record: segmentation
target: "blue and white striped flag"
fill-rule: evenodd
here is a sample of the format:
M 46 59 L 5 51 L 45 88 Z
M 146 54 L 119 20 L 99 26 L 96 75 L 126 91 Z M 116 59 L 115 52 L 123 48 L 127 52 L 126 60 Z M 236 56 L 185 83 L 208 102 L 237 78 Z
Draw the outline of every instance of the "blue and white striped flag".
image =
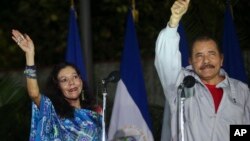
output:
M 109 141 L 125 140 L 138 141 L 154 141 L 151 129 L 151 121 L 149 113 L 148 106 L 146 91 L 144 81 L 140 59 L 140 55 L 135 28 L 133 20 L 131 10 L 128 15 L 124 47 L 120 69 L 120 73 L 121 78 L 118 83 L 113 107 L 111 119 L 109 127 L 108 138 Z

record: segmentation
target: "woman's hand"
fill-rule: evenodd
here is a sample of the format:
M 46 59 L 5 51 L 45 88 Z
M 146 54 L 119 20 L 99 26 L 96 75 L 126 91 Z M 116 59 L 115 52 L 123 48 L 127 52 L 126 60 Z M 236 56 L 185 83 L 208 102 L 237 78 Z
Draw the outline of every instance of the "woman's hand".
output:
M 13 29 L 12 32 L 12 38 L 25 53 L 26 55 L 26 65 L 31 66 L 35 65 L 34 57 L 35 55 L 35 51 L 33 42 L 27 34 L 23 34 L 17 30 Z
M 17 44 L 25 53 L 30 55 L 34 55 L 35 51 L 34 50 L 34 46 L 33 42 L 27 34 L 23 34 L 17 30 L 13 29 L 12 32 L 12 38 Z

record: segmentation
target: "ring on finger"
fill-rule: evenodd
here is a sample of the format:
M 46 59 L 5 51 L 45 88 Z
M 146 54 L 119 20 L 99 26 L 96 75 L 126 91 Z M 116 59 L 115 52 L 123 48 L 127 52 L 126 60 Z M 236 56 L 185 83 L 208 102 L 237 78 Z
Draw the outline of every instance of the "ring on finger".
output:
M 17 42 L 20 42 L 22 40 L 21 37 L 17 37 Z
M 21 41 L 25 39 L 23 35 L 21 35 L 18 37 L 22 40 Z
M 21 35 L 17 37 L 17 42 L 22 42 L 20 41 L 24 40 L 24 37 L 25 36 Z
M 21 43 L 23 39 L 18 38 L 17 41 L 18 46 L 20 43 Z

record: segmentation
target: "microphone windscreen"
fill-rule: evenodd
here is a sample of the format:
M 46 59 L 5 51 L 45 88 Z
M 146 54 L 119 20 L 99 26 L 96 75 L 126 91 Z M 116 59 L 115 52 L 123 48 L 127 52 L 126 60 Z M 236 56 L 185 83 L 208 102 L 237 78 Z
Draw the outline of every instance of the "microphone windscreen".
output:
M 115 83 L 119 81 L 120 79 L 120 75 L 119 71 L 113 71 L 108 75 L 109 76 L 101 81 L 103 82 L 101 83 L 106 84 L 110 82 Z
M 196 81 L 194 77 L 190 75 L 189 75 L 185 77 L 183 81 L 183 85 L 188 88 L 190 88 L 194 86 Z
M 120 75 L 119 71 L 114 71 L 110 73 L 108 78 L 110 78 L 110 82 L 111 82 L 115 83 L 119 81 L 120 77 Z

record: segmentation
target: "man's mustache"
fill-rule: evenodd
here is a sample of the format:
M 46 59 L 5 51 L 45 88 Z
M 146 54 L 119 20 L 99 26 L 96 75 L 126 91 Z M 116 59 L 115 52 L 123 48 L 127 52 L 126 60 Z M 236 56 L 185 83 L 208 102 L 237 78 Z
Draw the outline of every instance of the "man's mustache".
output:
M 208 68 L 215 68 L 215 66 L 210 64 L 205 64 L 201 66 L 200 69 L 202 70 Z

